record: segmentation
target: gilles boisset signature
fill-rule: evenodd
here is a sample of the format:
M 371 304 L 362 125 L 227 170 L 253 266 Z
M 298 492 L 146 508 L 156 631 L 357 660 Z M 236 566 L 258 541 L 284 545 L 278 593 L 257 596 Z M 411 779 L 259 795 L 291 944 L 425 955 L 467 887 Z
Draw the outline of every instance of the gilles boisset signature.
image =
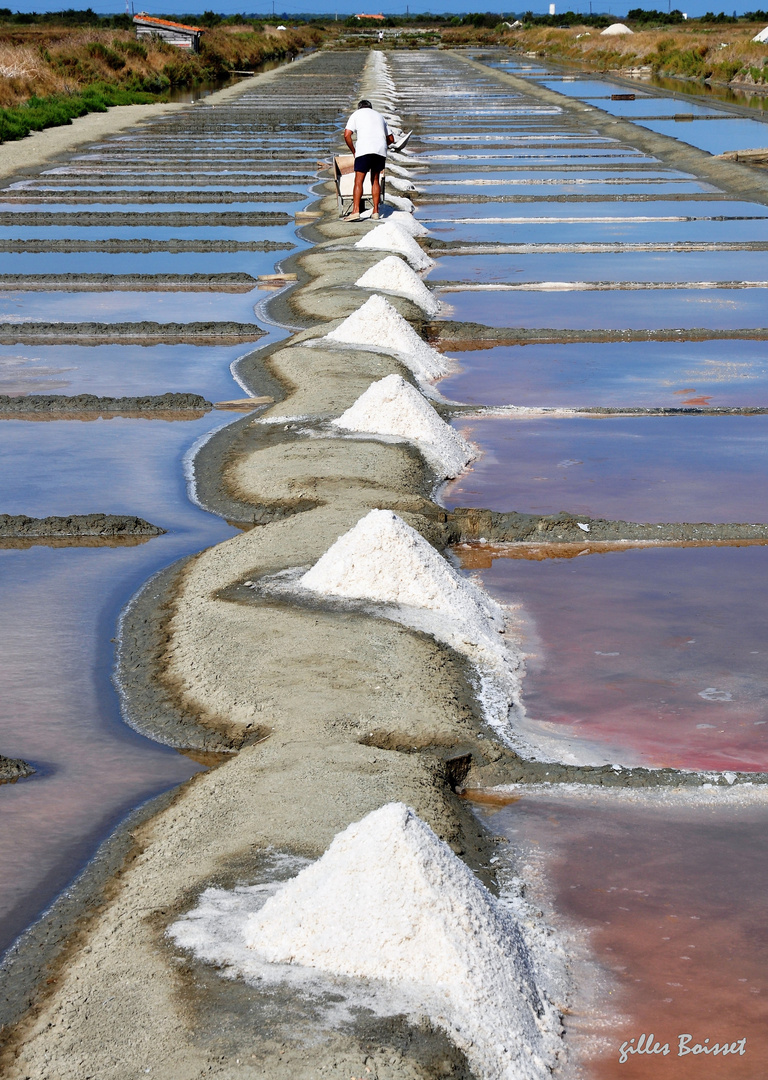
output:
M 732 1054 L 745 1055 L 747 1038 L 729 1042 L 713 1042 L 710 1046 L 710 1037 L 704 1038 L 703 1042 L 694 1042 L 692 1034 L 680 1034 L 677 1038 L 677 1058 L 689 1055 L 725 1056 Z M 655 1035 L 652 1033 L 648 1035 L 644 1034 L 624 1042 L 619 1048 L 619 1064 L 627 1063 L 629 1055 L 640 1054 L 668 1056 L 671 1052 L 669 1042 L 661 1043 L 655 1040 Z

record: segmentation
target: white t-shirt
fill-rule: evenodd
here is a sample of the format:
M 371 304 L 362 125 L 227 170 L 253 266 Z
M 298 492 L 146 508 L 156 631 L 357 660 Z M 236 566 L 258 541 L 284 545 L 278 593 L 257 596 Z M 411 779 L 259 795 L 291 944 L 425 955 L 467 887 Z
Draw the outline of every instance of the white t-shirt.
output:
M 347 120 L 346 128 L 356 135 L 355 152 L 356 157 L 368 154 L 376 154 L 383 157 L 387 156 L 387 143 L 388 129 L 385 119 L 381 114 L 370 108 L 363 108 L 355 111 Z

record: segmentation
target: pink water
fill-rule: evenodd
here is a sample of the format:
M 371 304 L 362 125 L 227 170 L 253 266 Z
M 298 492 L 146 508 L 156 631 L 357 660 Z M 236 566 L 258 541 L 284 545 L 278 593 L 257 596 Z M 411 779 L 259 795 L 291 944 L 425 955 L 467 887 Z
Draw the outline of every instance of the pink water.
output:
M 490 827 L 533 855 L 540 872 L 535 890 L 554 922 L 576 930 L 605 974 L 589 1001 L 581 994 L 565 1021 L 572 1052 L 582 1055 L 586 1080 L 759 1080 L 768 1056 L 768 935 L 765 930 L 765 897 L 768 890 L 768 811 L 764 808 L 654 807 L 537 794 L 524 796 L 500 811 L 481 810 Z M 680 1034 L 691 1034 L 691 1046 L 746 1040 L 744 1055 L 678 1055 Z M 630 1055 L 620 1064 L 621 1045 L 651 1034 L 670 1054 Z
M 573 418 L 488 418 L 454 423 L 483 452 L 479 460 L 443 493 L 446 506 L 470 506 L 547 515 L 562 512 L 638 522 L 768 522 L 768 416 L 736 416 L 713 416 Z
M 465 567 L 480 573 L 484 586 L 505 603 L 522 604 L 523 646 L 528 655 L 522 696 L 529 717 L 552 724 L 567 740 L 601 745 L 612 761 L 694 769 L 768 770 L 768 626 L 764 613 L 764 584 L 768 576 L 768 546 L 652 548 L 590 552 L 586 545 L 548 546 L 510 545 L 495 549 L 471 546 L 457 549 Z

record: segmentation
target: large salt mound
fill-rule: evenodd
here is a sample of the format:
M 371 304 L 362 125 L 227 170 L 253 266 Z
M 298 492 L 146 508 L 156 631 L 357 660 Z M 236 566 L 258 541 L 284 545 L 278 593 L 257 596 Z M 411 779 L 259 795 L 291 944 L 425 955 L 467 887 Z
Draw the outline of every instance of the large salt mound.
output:
M 338 834 L 322 858 L 287 883 L 245 924 L 245 944 L 268 962 L 299 964 L 341 975 L 395 982 L 406 998 L 418 1001 L 437 1025 L 446 1030 L 479 1076 L 487 1080 L 541 1080 L 549 1076 L 559 1048 L 560 1019 L 536 988 L 531 959 L 517 923 L 442 840 L 407 805 L 391 802 Z
M 403 317 L 381 296 L 373 295 L 355 312 L 321 340 L 374 348 L 398 356 L 419 379 L 438 379 L 450 369 L 443 357 L 423 340 Z
M 398 375 L 392 374 L 371 385 L 351 407 L 332 423 L 336 426 L 351 431 L 371 433 L 404 438 L 416 444 L 439 480 L 457 476 L 475 455 L 473 449 L 467 441 L 445 422 L 417 390 Z
M 324 594 L 423 608 L 443 614 L 456 623 L 471 625 L 481 636 L 504 626 L 504 610 L 479 588 L 462 576 L 415 530 L 391 511 L 373 509 L 331 546 L 312 568 L 298 580 L 301 587 Z
M 416 274 L 402 259 L 392 255 L 386 257 L 368 270 L 355 283 L 358 287 L 375 290 L 381 290 L 405 297 L 411 300 L 430 316 L 438 315 L 442 304 Z
M 355 247 L 361 249 L 383 250 L 404 255 L 412 267 L 417 270 L 426 269 L 434 265 L 434 261 L 425 253 L 412 237 L 399 226 L 390 221 L 379 225 L 356 242 Z
M 601 36 L 620 36 L 633 34 L 633 31 L 629 27 L 624 24 L 618 23 L 614 23 L 605 28 L 601 33 Z

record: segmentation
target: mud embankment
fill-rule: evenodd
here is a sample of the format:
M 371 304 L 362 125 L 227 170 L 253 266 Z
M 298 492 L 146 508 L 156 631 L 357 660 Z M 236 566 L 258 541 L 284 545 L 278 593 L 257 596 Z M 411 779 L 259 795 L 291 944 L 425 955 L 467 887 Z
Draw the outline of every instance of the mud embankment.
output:
M 94 513 L 76 515 L 35 518 L 24 515 L 0 514 L 0 545 L 5 541 L 41 541 L 58 540 L 73 542 L 82 539 L 96 539 L 113 542 L 143 540 L 165 534 L 165 530 L 139 517 L 124 515 Z

